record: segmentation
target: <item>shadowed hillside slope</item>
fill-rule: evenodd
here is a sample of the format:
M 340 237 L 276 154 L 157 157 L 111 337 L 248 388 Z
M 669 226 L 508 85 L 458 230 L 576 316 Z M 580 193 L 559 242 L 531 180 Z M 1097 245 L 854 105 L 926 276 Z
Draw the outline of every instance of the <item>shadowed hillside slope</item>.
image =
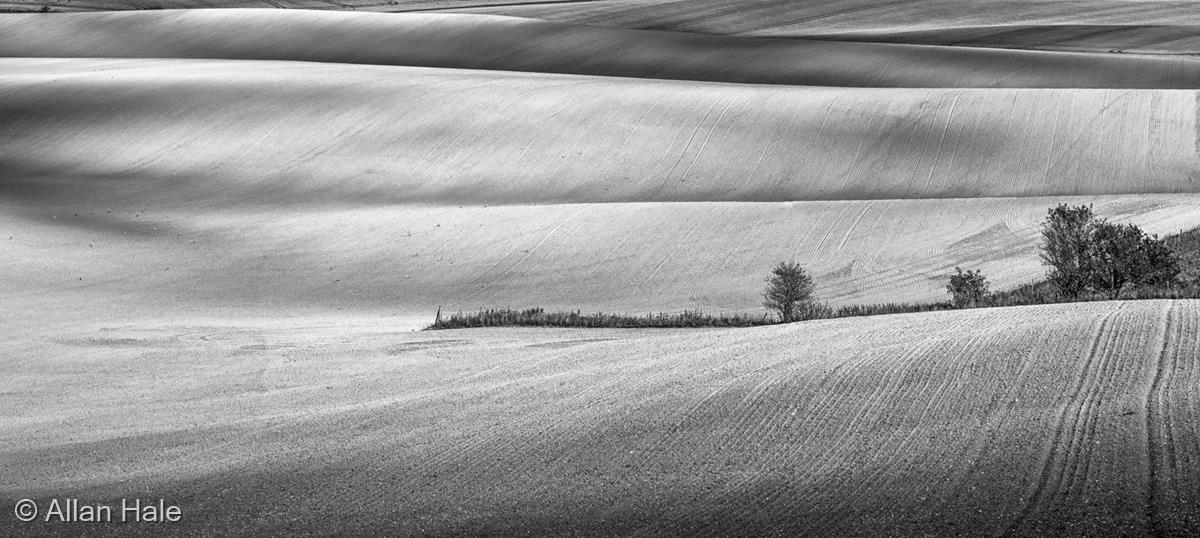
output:
M 1200 207 L 1193 192 L 1195 96 L 1193 92 L 1053 90 L 836 90 L 379 66 L 263 61 L 2 59 L 0 191 L 10 252 L 3 281 L 7 302 L 75 315 L 54 305 L 83 303 L 135 310 L 146 303 L 181 309 L 275 305 L 380 310 L 426 317 L 436 309 L 536 306 L 625 312 L 687 308 L 757 311 L 762 274 L 778 259 L 794 257 L 816 271 L 821 297 L 837 302 L 941 299 L 946 275 L 958 264 L 981 264 L 999 287 L 1034 279 L 1042 273 L 1034 251 L 1039 220 L 1057 202 L 1099 202 L 1098 212 L 1163 233 L 1200 225 Z
M 350 13 L 291 10 L 194 10 L 44 15 L 7 15 L 0 18 L 0 56 L 174 58 L 290 60 L 546 72 L 650 78 L 807 85 L 878 87 L 1200 88 L 1200 60 L 1180 57 L 1082 54 L 817 41 L 737 38 L 661 32 L 604 29 L 514 18 L 465 15 Z
M 8 464 L 0 499 L 161 497 L 181 505 L 186 517 L 176 525 L 74 525 L 71 532 L 136 534 L 301 534 L 544 535 L 638 533 L 646 535 L 1092 535 L 1189 535 L 1198 532 L 1200 434 L 1200 304 L 1194 301 L 1144 301 L 916 314 L 721 331 L 489 330 L 397 334 L 375 321 L 345 316 L 285 321 L 175 319 L 96 321 L 0 342 L 0 390 L 11 402 L 0 410 L 0 440 L 0 456 Z M 0 530 L 51 534 L 65 527 L 52 524 L 24 525 L 0 517 Z
M 859 32 L 900 35 L 910 32 L 950 35 L 976 27 L 977 34 L 987 28 L 1005 33 L 1005 39 L 989 45 L 1010 48 L 1077 48 L 1100 51 L 1135 46 L 1169 53 L 1194 54 L 1198 52 L 1195 29 L 1200 27 L 1200 15 L 1191 2 L 1179 0 L 1089 0 L 1085 2 L 1063 2 L 1052 0 L 977 0 L 970 2 L 950 0 L 922 0 L 898 2 L 887 0 L 841 0 L 830 2 L 797 2 L 790 0 L 770 0 L 750 2 L 739 0 L 612 0 L 561 2 L 494 0 L 439 3 L 452 11 L 501 14 L 612 27 L 660 29 L 672 31 L 744 36 L 807 37 L 836 32 Z M 428 3 L 402 3 L 378 8 L 387 10 L 428 9 Z
M 883 0 L 841 0 L 830 2 L 715 0 L 436 0 L 143 0 L 0 0 L 0 9 L 32 12 L 45 6 L 56 11 L 128 10 L 155 8 L 284 8 L 410 12 L 449 12 L 506 15 L 614 28 L 663 30 L 703 34 L 808 38 L 831 34 L 852 34 L 869 41 L 967 45 L 1027 49 L 1110 51 L 1121 50 L 1176 54 L 1200 54 L 1200 17 L 1191 1 L 1179 0 L 1092 0 L 1085 2 L 1063 2 L 1052 0 L 977 0 L 967 3 L 951 0 L 922 0 L 899 2 Z
M 901 2 L 882 0 L 844 0 L 825 2 L 710 0 L 610 0 L 567 2 L 500 2 L 466 1 L 456 7 L 428 8 L 428 4 L 397 4 L 367 9 L 489 13 L 620 28 L 654 29 L 701 34 L 820 39 L 829 37 L 870 42 L 978 46 L 1016 49 L 1089 51 L 1094 52 L 1138 52 L 1194 56 L 1200 53 L 1200 16 L 1189 1 L 1091 0 L 1084 2 L 1060 2 L 1052 0 L 978 0 L 967 3 L 950 0 L 921 0 Z M 440 6 L 456 6 L 448 1 Z
M 488 203 L 841 200 L 1173 193 L 1197 192 L 1197 93 L 1180 91 L 1098 90 L 818 89 L 434 69 L 281 62 L 170 60 L 0 59 L 4 145 L 0 149 L 7 193 L 125 198 L 122 188 L 134 188 L 145 203 L 265 200 L 317 203 L 355 197 L 379 202 Z
M 934 45 L 1081 51 L 1108 53 L 1131 53 L 1200 56 L 1200 24 L 1166 24 L 1144 25 L 1116 24 L 1056 24 L 1044 25 L 998 24 L 982 26 L 965 26 L 919 29 L 892 28 L 877 30 L 816 31 L 804 37 L 826 40 L 838 40 L 883 43 L 901 43 Z

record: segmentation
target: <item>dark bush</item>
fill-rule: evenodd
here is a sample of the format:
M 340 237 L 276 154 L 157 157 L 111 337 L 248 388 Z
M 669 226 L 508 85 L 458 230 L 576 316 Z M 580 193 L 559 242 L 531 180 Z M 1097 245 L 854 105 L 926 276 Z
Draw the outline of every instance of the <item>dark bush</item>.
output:
M 767 285 L 763 293 L 764 301 L 764 307 L 779 314 L 779 319 L 784 323 L 790 322 L 802 319 L 811 319 L 815 307 L 809 304 L 812 300 L 813 286 L 813 280 L 798 263 L 788 261 L 778 263 L 772 270 L 772 274 L 766 279 Z
M 986 278 L 980 270 L 971 270 L 964 272 L 960 267 L 955 267 L 956 274 L 951 275 L 947 288 L 948 293 L 952 296 L 952 301 L 956 308 L 972 308 L 981 305 L 988 292 L 988 283 Z
M 1094 216 L 1090 206 L 1070 207 L 1064 204 L 1050 210 L 1043 226 L 1043 242 L 1041 248 L 1041 259 L 1050 269 L 1046 279 L 1067 299 L 1076 300 L 1085 292 L 1098 293 L 1115 300 L 1127 286 L 1142 287 L 1166 287 L 1173 286 L 1180 271 L 1179 261 L 1174 253 L 1162 240 L 1148 235 L 1133 224 L 1114 224 Z

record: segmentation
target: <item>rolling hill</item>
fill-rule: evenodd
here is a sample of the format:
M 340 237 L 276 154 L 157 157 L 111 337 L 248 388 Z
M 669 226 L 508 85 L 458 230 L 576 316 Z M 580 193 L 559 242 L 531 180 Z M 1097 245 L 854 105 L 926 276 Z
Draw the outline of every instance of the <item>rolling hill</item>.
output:
M 611 28 L 665 30 L 679 33 L 790 38 L 821 38 L 832 35 L 853 36 L 866 41 L 961 45 L 1043 50 L 1127 51 L 1190 55 L 1200 52 L 1196 36 L 1200 18 L 1191 2 L 1176 0 L 1089 0 L 1085 2 L 1062 2 L 1051 0 L 974 0 L 968 3 L 945 0 L 922 0 L 902 2 L 883 0 L 840 0 L 836 2 L 800 3 L 784 0 L 651 0 L 335 0 L 5 0 L 0 8 L 29 12 L 45 7 L 58 11 L 92 11 L 215 8 L 275 8 L 422 13 L 464 13 L 502 15 Z
M 163 498 L 182 506 L 184 517 L 177 525 L 73 524 L 72 532 L 135 535 L 251 534 L 528 535 L 596 534 L 679 535 L 781 534 L 860 535 L 1187 535 L 1197 531 L 1197 399 L 1199 306 L 1196 301 L 1145 301 L 1010 308 L 834 320 L 740 330 L 480 330 L 402 333 L 378 319 L 349 316 L 280 320 L 145 319 L 133 324 L 100 320 L 62 330 L 52 339 L 6 339 L 2 349 L 11 358 L 35 345 L 39 358 L 0 363 L 0 390 L 8 393 L 0 452 L 8 464 L 1 498 L 69 496 L 101 503 L 124 497 Z M 22 526 L 3 518 L 0 527 L 32 535 L 68 528 L 54 522 Z
M 1182 89 L 1200 89 L 1200 61 L 1193 57 L 1164 55 L 1096 54 L 801 39 L 770 39 L 593 27 L 517 18 L 466 14 L 387 14 L 297 10 L 223 9 L 10 15 L 0 21 L 0 57 L 105 57 L 281 60 L 499 70 L 705 81 L 858 87 Z
M 166 305 L 295 303 L 299 306 L 386 308 L 392 313 L 427 316 L 438 307 L 541 306 L 636 312 L 696 307 L 719 310 L 757 309 L 760 276 L 778 259 L 797 257 L 816 269 L 821 296 L 839 303 L 942 298 L 945 276 L 958 264 L 982 264 L 999 286 L 1013 286 L 1040 276 L 1034 245 L 1041 216 L 1053 204 L 1097 201 L 1099 213 L 1165 233 L 1200 225 L 1193 180 L 1197 168 L 1195 92 L 1148 90 L 1020 89 L 879 89 L 770 86 L 498 71 L 263 60 L 7 58 L 0 89 L 5 109 L 0 152 L 10 243 L 22 253 L 8 263 L 10 293 L 27 298 L 29 293 L 164 294 Z

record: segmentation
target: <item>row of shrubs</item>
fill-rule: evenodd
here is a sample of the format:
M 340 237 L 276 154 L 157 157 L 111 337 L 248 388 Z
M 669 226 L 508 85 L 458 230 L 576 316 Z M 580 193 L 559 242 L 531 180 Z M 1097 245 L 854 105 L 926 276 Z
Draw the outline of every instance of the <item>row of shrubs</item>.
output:
M 535 327 L 618 328 L 692 328 L 745 327 L 779 324 L 781 319 L 769 314 L 754 315 L 742 314 L 709 314 L 699 310 L 668 313 L 655 313 L 642 316 L 600 313 L 584 314 L 579 311 L 565 312 L 547 312 L 542 308 L 524 309 L 487 309 L 469 313 L 457 313 L 444 317 L 440 316 L 427 329 L 450 329 L 518 326 Z M 800 311 L 793 321 L 865 316 L 900 313 L 924 312 L 956 309 L 950 302 L 930 303 L 892 303 L 831 307 L 824 303 L 813 303 Z
M 1124 299 L 1199 298 L 1200 291 L 1200 228 L 1162 239 L 1148 234 L 1133 224 L 1117 224 L 1095 217 L 1090 206 L 1072 207 L 1061 205 L 1050 210 L 1043 224 L 1039 257 L 1048 270 L 1046 279 L 994 294 L 988 293 L 986 277 L 978 270 L 964 272 L 958 267 L 946 288 L 957 307 L 988 307 Z
M 1047 279 L 992 294 L 981 271 L 956 268 L 947 285 L 950 301 L 923 303 L 888 303 L 832 307 L 813 298 L 814 279 L 798 264 L 787 260 L 773 267 L 763 292 L 764 306 L 770 314 L 707 314 L 698 310 L 641 316 L 572 312 L 547 312 L 540 308 L 522 310 L 492 309 L 471 313 L 457 313 L 444 318 L 439 313 L 431 329 L 513 326 L 540 326 L 606 328 L 743 327 L 808 320 L 947 310 L 963 308 L 1012 306 L 1121 299 L 1167 299 L 1200 298 L 1200 228 L 1161 239 L 1148 235 L 1135 225 L 1118 225 L 1095 217 L 1090 206 L 1071 207 L 1064 204 L 1049 210 L 1042 227 L 1041 259 L 1048 268 Z
M 643 316 L 637 316 L 599 313 L 583 315 L 580 311 L 566 312 L 546 312 L 542 307 L 521 310 L 505 309 L 490 309 L 472 313 L 458 313 L 445 317 L 438 316 L 430 329 L 445 329 L 514 326 L 539 326 L 601 328 L 740 327 L 774 324 L 775 320 L 767 315 L 753 316 L 745 314 L 711 315 L 695 310 L 671 313 L 656 313 Z

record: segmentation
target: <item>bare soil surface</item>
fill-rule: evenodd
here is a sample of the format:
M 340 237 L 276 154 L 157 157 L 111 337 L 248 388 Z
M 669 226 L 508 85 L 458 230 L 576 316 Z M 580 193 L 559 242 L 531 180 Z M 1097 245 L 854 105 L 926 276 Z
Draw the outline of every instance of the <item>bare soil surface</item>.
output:
M 194 318 L 91 323 L 5 340 L 0 371 L 0 453 L 7 466 L 0 499 L 74 497 L 101 503 L 125 497 L 165 498 L 181 505 L 185 518 L 175 524 L 22 524 L 0 517 L 0 528 L 23 534 L 171 535 L 224 534 L 562 535 L 567 534 L 711 535 L 1189 535 L 1200 530 L 1197 512 L 1197 378 L 1200 374 L 1200 302 L 1142 301 L 897 315 L 735 330 L 475 330 L 420 333 L 397 331 L 378 318 L 224 319 L 216 325 Z

